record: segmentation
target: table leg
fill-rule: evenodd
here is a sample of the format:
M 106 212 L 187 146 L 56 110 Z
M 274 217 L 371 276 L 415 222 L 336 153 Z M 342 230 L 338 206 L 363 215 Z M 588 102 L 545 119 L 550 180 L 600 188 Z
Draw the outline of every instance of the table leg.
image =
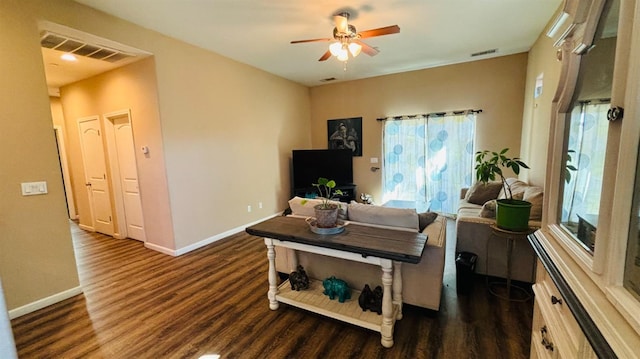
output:
M 512 254 L 514 243 L 514 239 L 513 237 L 509 237 L 508 239 L 507 237 L 507 299 L 510 299 L 511 280 L 512 260 Z
M 382 313 L 381 336 L 381 343 L 384 347 L 388 348 L 392 347 L 394 343 L 393 338 L 393 312 L 392 295 L 393 271 L 391 261 L 385 261 L 381 264 L 382 270 L 383 298 L 382 303 Z
M 275 263 L 275 252 L 274 247 L 273 240 L 269 238 L 264 238 L 267 249 L 267 256 L 269 264 L 268 273 L 268 277 L 269 287 L 268 294 L 269 306 L 271 310 L 277 310 L 279 306 L 276 296 L 278 292 Z
M 398 310 L 396 318 L 397 320 L 401 320 L 403 316 L 402 311 L 402 305 L 403 301 L 402 296 L 402 275 L 401 271 L 402 263 L 403 262 L 393 261 L 393 282 L 392 286 L 393 292 L 393 301 L 392 299 L 393 304 L 398 306 Z
M 293 249 L 287 249 L 288 262 L 290 266 L 290 273 L 297 271 L 298 264 L 297 251 Z

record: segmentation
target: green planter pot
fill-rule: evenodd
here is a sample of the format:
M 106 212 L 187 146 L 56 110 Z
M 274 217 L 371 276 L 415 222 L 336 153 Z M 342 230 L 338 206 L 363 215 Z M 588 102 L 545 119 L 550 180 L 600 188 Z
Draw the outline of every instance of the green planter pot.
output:
M 530 227 L 528 225 L 531 207 L 531 203 L 526 201 L 510 199 L 497 200 L 496 217 L 496 223 L 499 228 L 511 231 L 526 231 Z

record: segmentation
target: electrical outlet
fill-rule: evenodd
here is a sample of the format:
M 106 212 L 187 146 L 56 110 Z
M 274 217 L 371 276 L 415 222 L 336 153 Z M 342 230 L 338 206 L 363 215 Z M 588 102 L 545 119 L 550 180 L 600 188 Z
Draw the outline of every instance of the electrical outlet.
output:
M 259 202 L 258 205 L 259 209 L 262 209 L 263 207 L 263 206 L 262 202 Z
M 251 205 L 248 205 L 247 208 L 247 212 L 251 212 L 252 210 L 252 209 Z

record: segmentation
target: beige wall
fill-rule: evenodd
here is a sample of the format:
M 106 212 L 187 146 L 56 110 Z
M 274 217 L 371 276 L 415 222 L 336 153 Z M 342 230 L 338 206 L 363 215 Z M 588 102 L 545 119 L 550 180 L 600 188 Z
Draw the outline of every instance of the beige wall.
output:
M 176 244 L 176 248 L 183 248 L 195 242 L 274 214 L 285 208 L 290 194 L 289 173 L 290 149 L 310 145 L 309 108 L 309 92 L 307 88 L 256 69 L 189 45 L 165 39 L 168 44 L 151 49 L 156 56 L 163 137 Z M 249 205 L 253 208 L 251 214 L 246 210 Z M 261 201 L 264 208 L 258 208 Z
M 521 155 L 532 169 L 521 172 L 520 178 L 537 186 L 544 186 L 547 167 L 547 160 L 549 129 L 552 110 L 552 102 L 555 96 L 559 80 L 561 64 L 557 59 L 553 41 L 542 33 L 530 51 L 526 78 L 526 88 L 524 102 L 522 140 Z M 536 79 L 541 73 L 543 77 L 543 89 L 541 94 L 538 98 L 534 98 L 534 92 Z
M 284 210 L 289 194 L 289 162 L 291 148 L 310 147 L 310 104 L 308 88 L 106 15 L 69 0 L 44 1 L 34 0 L 2 0 L 0 4 L 0 41 L 14 50 L 0 54 L 3 75 L 0 84 L 0 145 L 3 150 L 0 178 L 0 234 L 0 270 L 9 309 L 19 307 L 78 286 L 78 282 L 52 128 L 52 118 L 39 45 L 38 20 L 47 20 L 142 49 L 154 54 L 157 88 L 144 88 L 148 83 L 130 83 L 147 92 L 156 91 L 158 104 L 146 103 L 147 110 L 156 109 L 161 123 L 147 134 L 152 157 L 159 150 L 157 139 L 161 135 L 166 174 L 162 174 L 157 165 L 146 169 L 146 178 L 166 175 L 174 239 L 171 248 L 180 249 Z M 20 182 L 46 180 L 49 185 L 49 195 L 25 198 L 20 195 Z M 68 87 L 62 94 L 73 97 L 76 88 Z M 105 111 L 97 102 L 89 113 Z M 75 115 L 65 113 L 67 123 L 75 121 Z M 123 107 L 131 107 L 113 98 L 113 103 Z M 110 80 L 106 80 L 98 86 L 110 87 Z M 134 113 L 132 117 L 135 124 L 141 113 Z M 254 211 L 247 213 L 247 205 L 252 205 Z
M 79 286 L 79 282 L 68 224 L 60 170 L 58 162 L 52 126 L 52 118 L 40 51 L 38 31 L 31 11 L 23 11 L 21 1 L 3 0 L 0 4 L 0 43 L 13 51 L 0 51 L 0 67 L 2 71 L 0 82 L 0 199 L 0 270 L 8 308 L 13 309 Z M 21 196 L 20 182 L 47 181 L 49 194 L 26 197 Z
M 59 126 L 64 129 L 65 125 L 64 120 L 64 116 L 62 106 L 62 104 L 59 97 L 50 97 L 50 105 L 51 109 L 52 121 L 54 125 Z
M 289 160 L 291 147 L 309 146 L 309 93 L 307 88 L 216 54 L 139 27 L 85 7 L 74 2 L 60 0 L 39 8 L 42 18 L 153 53 L 155 61 L 157 107 L 161 126 L 149 129 L 155 132 L 148 144 L 151 156 L 164 156 L 168 194 L 169 210 L 162 209 L 162 217 L 172 216 L 173 229 L 158 228 L 166 238 L 173 230 L 173 244 L 167 238 L 147 240 L 171 250 L 180 250 L 217 235 L 274 214 L 283 209 L 289 194 Z M 139 165 L 149 164 L 150 176 L 140 172 L 141 180 L 161 179 L 162 173 L 159 164 L 145 159 Z M 100 114 L 101 108 L 87 108 L 86 113 Z M 142 184 L 143 197 L 149 191 L 147 187 L 159 184 Z M 134 130 L 135 142 L 139 143 L 137 136 L 147 132 Z M 63 99 L 70 94 L 70 87 L 62 92 Z M 162 208 L 162 203 L 154 203 L 155 208 Z M 253 210 L 250 214 L 246 209 L 250 204 Z M 143 198 L 144 211 L 149 207 Z M 163 144 L 156 141 L 159 133 Z M 105 86 L 96 82 L 89 86 Z M 155 201 L 166 201 L 161 196 Z
M 157 89 L 154 59 L 150 57 L 140 61 L 106 73 L 60 88 L 61 100 L 64 110 L 68 141 L 68 154 L 73 187 L 79 214 L 79 222 L 84 225 L 93 226 L 87 191 L 85 185 L 84 169 L 78 130 L 78 119 L 99 115 L 101 123 L 104 115 L 115 111 L 130 110 L 139 180 L 145 228 L 148 243 L 167 248 L 174 248 L 173 228 L 169 200 L 157 98 Z M 148 146 L 150 150 L 147 156 L 137 149 L 143 146 Z M 116 213 L 114 204 L 112 213 Z M 113 177 L 108 173 L 109 179 Z
M 371 172 L 370 158 L 375 157 L 382 161 L 381 136 L 382 122 L 376 121 L 380 117 L 468 109 L 483 109 L 477 118 L 476 149 L 498 150 L 508 146 L 513 154 L 519 154 L 521 142 L 522 117 L 527 61 L 527 53 L 514 55 L 368 79 L 311 88 L 312 142 L 313 148 L 327 148 L 327 120 L 363 116 L 363 157 L 354 157 L 354 179 L 358 191 L 372 194 L 375 200 L 381 199 L 381 171 Z

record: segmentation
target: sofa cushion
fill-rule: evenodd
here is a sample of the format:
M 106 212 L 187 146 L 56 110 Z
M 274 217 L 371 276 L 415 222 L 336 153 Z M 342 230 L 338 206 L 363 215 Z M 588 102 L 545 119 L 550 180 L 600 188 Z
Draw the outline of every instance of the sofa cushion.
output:
M 482 205 L 474 204 L 467 201 L 463 199 L 462 199 L 459 201 L 458 210 L 463 209 L 475 209 L 479 210 L 480 209 Z
M 480 205 L 482 205 L 489 200 L 496 199 L 502 187 L 502 182 L 492 182 L 485 183 L 481 182 L 476 182 L 467 192 L 464 199 L 468 202 Z
M 418 214 L 419 224 L 419 231 L 422 232 L 428 226 L 437 218 L 438 214 L 435 212 L 426 211 L 428 212 L 420 213 Z
M 396 208 L 362 204 L 352 201 L 348 206 L 348 212 L 350 221 L 395 227 L 407 228 L 417 230 L 419 229 L 419 222 L 418 215 L 415 209 Z
M 457 222 L 463 222 L 480 223 L 489 225 L 495 223 L 495 218 L 487 218 L 479 216 L 481 209 L 479 205 L 477 209 L 472 209 L 468 208 L 459 210 L 457 216 Z
M 479 215 L 484 218 L 495 218 L 496 216 L 496 209 L 497 203 L 495 199 L 485 202 L 483 205 Z
M 530 220 L 541 220 L 542 216 L 543 189 L 539 187 L 535 186 L 529 186 L 525 191 L 523 196 L 523 200 L 531 203 L 532 205 L 530 215 Z
M 314 205 L 321 204 L 323 200 L 319 198 L 309 199 L 296 196 L 288 201 L 291 211 L 293 215 L 308 217 L 315 217 Z M 335 201 L 330 202 L 340 205 L 340 209 L 338 213 L 339 218 L 344 220 L 348 219 L 348 207 L 346 203 Z
M 519 197 L 516 195 L 524 194 L 525 190 L 530 186 L 528 184 L 515 178 L 509 178 L 505 180 L 510 187 L 513 199 L 521 199 L 524 197 Z M 497 197 L 499 199 L 506 199 L 507 197 L 506 193 L 504 188 L 502 188 L 499 193 Z

